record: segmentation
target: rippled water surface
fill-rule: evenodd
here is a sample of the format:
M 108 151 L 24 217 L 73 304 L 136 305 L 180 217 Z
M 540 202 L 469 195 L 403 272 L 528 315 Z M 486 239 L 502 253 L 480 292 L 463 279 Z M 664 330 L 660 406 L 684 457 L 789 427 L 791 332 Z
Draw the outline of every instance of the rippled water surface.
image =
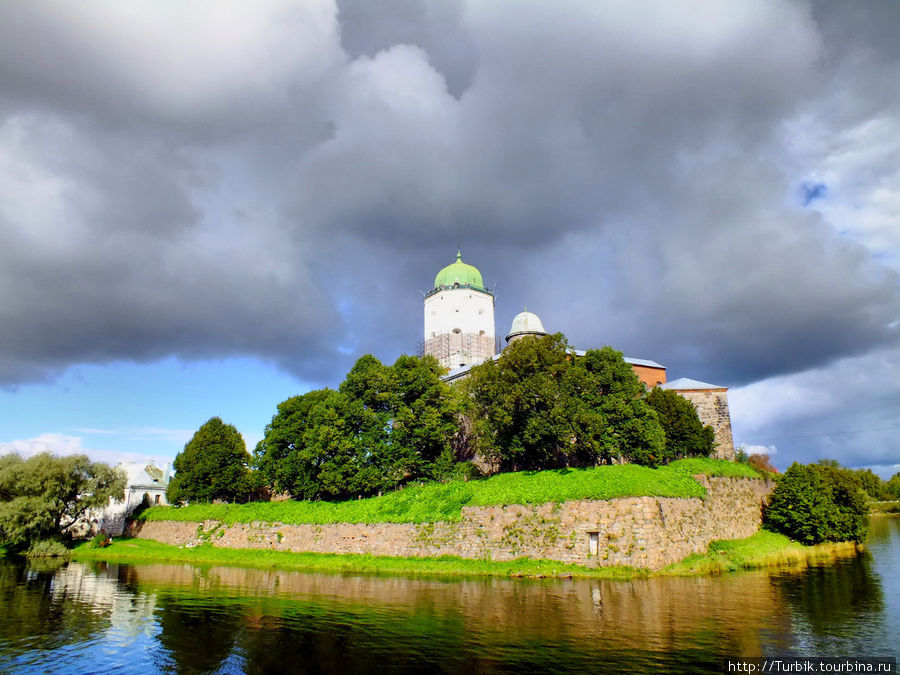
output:
M 539 581 L 488 579 L 443 580 L 318 574 L 182 565 L 92 565 L 72 563 L 54 569 L 0 562 L 0 672 L 142 673 L 419 672 L 575 671 L 584 672 L 719 672 L 725 656 L 784 655 L 837 656 L 897 656 L 900 636 L 900 517 L 873 518 L 868 555 L 798 572 L 747 572 L 712 578 L 660 578 L 627 582 L 568 580 Z

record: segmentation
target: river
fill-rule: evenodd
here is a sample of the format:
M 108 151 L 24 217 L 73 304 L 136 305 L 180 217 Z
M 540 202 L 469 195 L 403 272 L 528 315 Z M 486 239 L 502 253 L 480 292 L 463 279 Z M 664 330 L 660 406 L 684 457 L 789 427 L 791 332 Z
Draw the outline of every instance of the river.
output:
M 724 657 L 772 655 L 837 656 L 898 656 L 900 637 L 900 517 L 873 517 L 867 554 L 801 571 L 755 571 L 700 578 L 655 578 L 630 581 L 582 580 L 431 579 L 306 573 L 183 565 L 126 565 L 69 563 L 53 568 L 0 561 L 0 671 L 30 673 L 176 673 L 593 672 L 721 672 Z

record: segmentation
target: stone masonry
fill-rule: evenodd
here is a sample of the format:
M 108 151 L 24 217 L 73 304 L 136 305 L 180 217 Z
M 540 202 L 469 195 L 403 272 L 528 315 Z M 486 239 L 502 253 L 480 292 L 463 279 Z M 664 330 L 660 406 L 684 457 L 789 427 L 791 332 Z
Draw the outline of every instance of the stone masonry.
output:
M 711 425 L 715 431 L 716 448 L 711 456 L 718 459 L 724 459 L 734 461 L 735 455 L 729 407 L 726 388 L 719 389 L 673 390 L 690 401 L 696 409 L 700 421 L 705 425 Z
M 449 555 L 503 561 L 520 557 L 541 558 L 589 566 L 629 566 L 656 571 L 693 553 L 704 553 L 712 540 L 744 538 L 756 532 L 761 524 L 761 509 L 774 484 L 756 479 L 696 476 L 708 491 L 705 498 L 632 497 L 603 501 L 581 500 L 558 504 L 463 507 L 459 522 L 301 525 L 262 523 L 224 525 L 214 520 L 203 523 L 153 522 L 135 523 L 132 535 L 181 546 L 208 541 L 217 547 L 266 549 L 299 552 L 344 553 L 416 557 Z

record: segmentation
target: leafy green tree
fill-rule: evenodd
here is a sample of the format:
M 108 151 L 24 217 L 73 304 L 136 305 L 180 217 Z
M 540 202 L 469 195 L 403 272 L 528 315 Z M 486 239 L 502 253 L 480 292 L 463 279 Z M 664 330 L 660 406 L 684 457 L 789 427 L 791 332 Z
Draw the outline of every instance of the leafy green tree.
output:
M 214 500 L 234 501 L 247 498 L 253 488 L 249 467 L 250 456 L 242 436 L 233 425 L 226 424 L 218 417 L 213 417 L 202 425 L 173 461 L 175 475 L 170 482 L 167 491 L 167 498 L 170 503 L 195 502 L 210 502 Z
M 337 391 L 322 390 L 289 399 L 281 404 L 256 449 L 256 464 L 274 489 L 300 499 L 337 498 L 366 494 L 391 489 L 406 482 L 423 478 L 440 479 L 457 469 L 453 440 L 457 432 L 457 402 L 450 387 L 441 380 L 442 370 L 434 357 L 400 356 L 392 366 L 386 366 L 373 356 L 367 354 L 358 360 Z
M 644 400 L 645 388 L 620 353 L 608 347 L 587 352 L 584 357 L 575 358 L 561 334 L 542 337 L 526 337 L 513 342 L 504 353 L 503 358 L 474 367 L 463 387 L 477 447 L 481 453 L 499 463 L 501 470 L 537 469 L 573 465 L 590 465 L 622 459 L 654 466 L 663 455 L 665 436 L 654 412 Z
M 418 357 L 401 355 L 392 366 L 393 376 L 392 417 L 390 427 L 392 445 L 404 449 L 402 456 L 402 466 L 396 467 L 395 471 L 409 477 L 424 476 L 438 481 L 456 472 L 458 465 L 453 441 L 459 426 L 459 408 L 458 399 L 449 385 L 441 380 L 443 371 L 437 359 L 432 356 Z
M 624 361 L 622 353 L 608 346 L 599 350 L 589 350 L 582 359 L 576 360 L 576 365 L 585 368 L 590 375 L 588 389 L 583 395 L 599 409 L 603 416 L 605 425 L 600 442 L 600 460 L 606 462 L 621 458 L 634 463 L 655 467 L 664 459 L 665 443 L 665 433 L 654 411 L 646 401 L 646 389 L 630 365 Z
M 497 462 L 503 471 L 533 469 L 566 464 L 566 458 L 572 451 L 575 427 L 567 414 L 565 396 L 561 383 L 569 368 L 568 345 L 561 333 L 544 337 L 525 337 L 510 343 L 500 360 L 488 360 L 472 369 L 463 387 L 478 451 Z
M 68 535 L 70 531 L 89 509 L 105 507 L 111 498 L 123 499 L 126 477 L 122 471 L 80 455 L 57 457 L 46 452 L 27 459 L 14 455 L 0 456 L 0 543 L 17 547 L 42 538 Z
M 892 476 L 889 480 L 885 482 L 884 493 L 885 498 L 889 500 L 895 500 L 900 499 L 900 471 Z
M 879 476 L 870 469 L 859 469 L 853 472 L 856 476 L 862 488 L 868 495 L 871 499 L 875 500 L 882 499 L 885 491 L 885 484 Z
M 265 429 L 264 438 L 258 443 L 254 453 L 256 466 L 266 481 L 276 492 L 285 493 L 301 499 L 313 499 L 320 493 L 318 474 L 324 458 L 314 452 L 310 435 L 313 429 L 322 422 L 322 411 L 318 409 L 328 398 L 334 396 L 335 392 L 325 389 L 311 391 L 305 394 L 292 397 L 278 405 L 277 412 Z
M 768 528 L 781 532 L 805 544 L 813 544 L 829 541 L 864 541 L 867 531 L 867 506 L 866 495 L 854 478 L 834 466 L 822 464 L 803 465 L 794 462 L 783 475 L 779 477 L 763 517 Z
M 834 459 L 826 458 L 818 459 L 816 463 L 818 465 L 836 469 L 840 469 L 844 467 L 842 467 L 838 460 Z
M 886 493 L 887 483 L 870 469 L 857 469 L 855 470 L 844 467 L 835 459 L 818 459 L 817 465 L 826 466 L 841 471 L 847 478 L 856 482 L 860 488 L 864 490 L 871 499 L 876 500 L 882 499 L 886 497 Z
M 654 387 L 647 396 L 647 403 L 656 413 L 666 437 L 664 456 L 665 462 L 686 457 L 709 456 L 715 447 L 715 432 L 711 426 L 702 424 L 692 403 L 684 397 L 671 390 Z

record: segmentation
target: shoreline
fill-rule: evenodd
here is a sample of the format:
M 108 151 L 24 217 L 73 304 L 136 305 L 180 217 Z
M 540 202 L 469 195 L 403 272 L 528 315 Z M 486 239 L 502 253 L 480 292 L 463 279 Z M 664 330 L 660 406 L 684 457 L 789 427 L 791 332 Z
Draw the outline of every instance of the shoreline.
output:
M 746 570 L 770 568 L 796 569 L 858 555 L 865 547 L 852 542 L 828 543 L 809 547 L 793 542 L 783 535 L 761 530 L 749 538 L 738 540 L 718 540 L 711 543 L 707 553 L 693 555 L 658 571 L 628 567 L 589 567 L 548 560 L 521 558 L 510 561 L 495 561 L 448 556 L 432 557 L 401 557 L 352 554 L 298 553 L 260 549 L 235 549 L 215 547 L 209 544 L 188 548 L 142 539 L 119 538 L 106 548 L 88 548 L 87 542 L 72 549 L 69 559 L 78 562 L 195 564 L 200 566 L 225 565 L 257 569 L 279 569 L 289 571 L 437 577 L 493 577 L 543 579 L 567 579 L 582 578 L 627 580 L 657 576 L 709 576 Z

